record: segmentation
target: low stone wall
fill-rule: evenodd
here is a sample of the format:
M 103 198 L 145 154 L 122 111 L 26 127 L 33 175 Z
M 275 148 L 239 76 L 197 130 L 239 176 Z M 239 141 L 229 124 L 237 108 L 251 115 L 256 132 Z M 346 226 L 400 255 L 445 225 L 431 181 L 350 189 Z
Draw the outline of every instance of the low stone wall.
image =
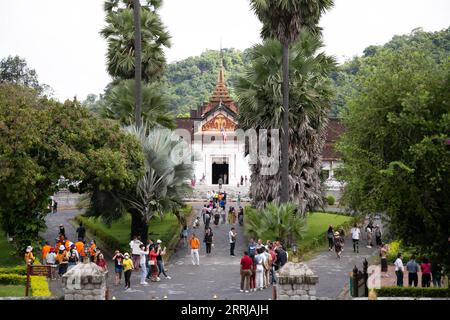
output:
M 71 193 L 70 191 L 66 190 L 61 190 L 53 196 L 58 205 L 58 210 L 63 209 L 73 209 L 78 207 L 79 200 L 82 195 L 77 193 Z
M 316 289 L 315 287 L 319 279 L 306 264 L 300 263 L 288 262 L 283 266 L 279 272 L 277 279 L 276 291 L 278 300 L 316 300 Z

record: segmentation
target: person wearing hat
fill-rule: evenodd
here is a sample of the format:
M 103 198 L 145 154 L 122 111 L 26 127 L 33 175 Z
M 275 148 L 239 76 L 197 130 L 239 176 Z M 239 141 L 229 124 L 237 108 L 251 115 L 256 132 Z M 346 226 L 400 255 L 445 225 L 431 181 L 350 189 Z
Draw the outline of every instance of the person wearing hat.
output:
M 64 245 L 61 245 L 59 249 L 58 253 L 56 256 L 56 261 L 59 266 L 58 269 L 58 274 L 61 276 L 65 274 L 67 270 L 69 260 L 68 253 Z
M 130 281 L 132 271 L 134 268 L 133 262 L 128 252 L 127 251 L 124 255 L 123 264 L 124 275 L 125 281 L 125 288 L 126 290 L 130 289 L 131 284 Z
M 51 278 L 53 281 L 56 277 L 55 278 L 56 262 L 56 255 L 55 250 L 52 246 L 46 256 L 46 264 L 51 266 Z
M 334 234 L 334 245 L 336 254 L 338 259 L 340 260 L 343 247 L 342 238 L 341 239 L 340 234 L 337 230 Z
M 120 282 L 122 277 L 123 269 L 123 265 L 124 255 L 121 254 L 119 250 L 116 250 L 114 255 L 112 259 L 114 261 L 115 267 L 115 285 L 120 285 Z
M 26 252 L 24 258 L 26 264 L 28 265 L 32 265 L 34 263 L 35 259 L 32 252 L 33 248 L 30 246 L 29 245 L 26 249 Z
M 163 256 L 166 255 L 166 247 L 162 248 L 161 243 L 162 245 L 162 241 L 158 239 L 157 242 L 157 254 L 158 254 L 156 258 L 157 265 L 159 270 L 158 276 L 159 278 L 162 272 L 165 277 L 165 278 L 170 280 L 171 278 L 171 277 L 167 275 L 164 269 L 164 265 Z

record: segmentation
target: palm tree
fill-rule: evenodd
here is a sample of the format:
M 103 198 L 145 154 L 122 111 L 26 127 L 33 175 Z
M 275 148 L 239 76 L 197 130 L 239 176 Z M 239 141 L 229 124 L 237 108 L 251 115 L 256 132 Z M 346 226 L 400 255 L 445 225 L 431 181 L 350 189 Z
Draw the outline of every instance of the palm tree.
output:
M 264 210 L 258 210 L 247 208 L 246 211 L 246 215 L 245 232 L 251 237 L 255 238 L 272 237 L 276 240 L 291 244 L 296 240 L 301 239 L 307 230 L 306 221 L 306 217 L 298 217 L 296 214 L 297 207 L 294 203 L 289 203 L 281 205 L 270 203 Z
M 140 31 L 135 28 L 134 9 L 134 2 L 129 0 L 105 1 L 106 23 L 106 27 L 102 29 L 100 33 L 107 41 L 108 46 L 107 57 L 107 68 L 108 72 L 115 80 L 128 79 L 133 79 L 135 76 L 135 34 Z M 142 53 L 142 81 L 149 82 L 159 79 L 162 77 L 166 61 L 163 49 L 170 47 L 170 36 L 162 22 L 160 17 L 157 11 L 160 7 L 162 1 L 154 1 L 147 1 L 147 5 L 141 7 L 140 14 L 140 18 Z
M 148 225 L 151 219 L 157 215 L 161 217 L 167 212 L 178 213 L 183 206 L 182 198 L 191 192 L 191 187 L 188 181 L 193 173 L 193 167 L 189 160 L 190 155 L 186 151 L 179 159 L 173 150 L 179 150 L 184 147 L 182 141 L 174 141 L 170 130 L 158 128 L 150 129 L 146 125 L 139 128 L 135 126 L 127 126 L 124 130 L 134 136 L 140 141 L 145 157 L 145 172 L 138 181 L 134 188 L 111 191 L 96 190 L 91 194 L 90 205 L 87 215 L 100 216 L 108 224 L 129 212 L 132 218 L 131 229 L 131 236 L 137 235 L 141 237 L 141 241 L 146 242 L 148 237 Z
M 321 14 L 333 6 L 333 0 L 251 0 L 251 7 L 263 24 L 261 34 L 264 39 L 272 38 L 277 39 L 281 42 L 283 51 L 282 60 L 282 65 L 283 83 L 282 90 L 283 94 L 282 141 L 281 151 L 282 159 L 281 163 L 282 177 L 282 185 L 280 199 L 281 203 L 289 202 L 289 114 L 289 46 L 298 38 L 301 28 L 317 34 L 320 30 L 318 24 Z
M 319 37 L 303 31 L 301 39 L 292 44 L 290 48 L 290 81 L 289 85 L 291 100 L 289 114 L 290 129 L 289 152 L 289 201 L 299 206 L 298 215 L 302 216 L 309 210 L 322 204 L 320 173 L 321 169 L 321 162 L 320 158 L 325 138 L 327 123 L 327 113 L 330 107 L 333 93 L 331 84 L 327 76 L 336 66 L 335 60 L 322 53 L 317 53 L 323 45 Z M 283 112 L 282 75 L 280 71 L 280 66 L 282 62 L 281 43 L 276 40 L 265 40 L 263 44 L 254 46 L 250 52 L 252 63 L 245 68 L 244 76 L 238 79 L 235 89 L 240 107 L 238 119 L 239 126 L 244 130 L 253 128 L 257 130 L 279 128 L 283 120 Z M 281 203 L 280 192 L 283 186 L 280 182 L 282 173 L 278 172 L 274 175 L 261 175 L 262 164 L 259 158 L 256 164 L 251 165 L 251 180 L 250 193 L 253 203 L 257 208 L 261 209 L 271 202 Z M 271 150 L 270 138 L 268 143 Z
M 135 106 L 135 88 L 133 80 L 123 80 L 109 90 L 106 95 L 105 100 L 102 106 L 101 115 L 107 118 L 119 120 L 122 125 L 129 125 L 133 122 Z M 169 128 L 175 128 L 173 116 L 168 113 L 168 101 L 167 96 L 163 93 L 162 84 L 158 83 L 147 84 L 143 83 L 141 92 L 142 96 L 142 118 L 148 127 L 152 128 L 158 125 Z

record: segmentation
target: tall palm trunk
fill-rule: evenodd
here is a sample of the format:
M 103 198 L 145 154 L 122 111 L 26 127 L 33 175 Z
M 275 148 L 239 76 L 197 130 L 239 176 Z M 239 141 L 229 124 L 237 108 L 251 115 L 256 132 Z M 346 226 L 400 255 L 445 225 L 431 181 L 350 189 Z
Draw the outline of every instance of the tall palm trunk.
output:
M 130 209 L 130 213 L 132 218 L 131 225 L 131 239 L 135 236 L 140 236 L 141 241 L 146 244 L 148 237 L 148 229 L 149 227 L 147 222 L 140 212 L 134 209 Z
M 282 71 L 283 77 L 283 84 L 282 88 L 283 92 L 283 106 L 282 129 L 281 161 L 281 186 L 280 203 L 287 203 L 289 200 L 289 45 L 286 40 L 283 44 Z
M 141 107 L 142 103 L 141 88 L 141 78 L 142 74 L 141 69 L 141 30 L 140 7 L 140 0 L 134 0 L 134 14 L 135 36 L 135 119 L 136 127 L 139 128 L 141 127 Z

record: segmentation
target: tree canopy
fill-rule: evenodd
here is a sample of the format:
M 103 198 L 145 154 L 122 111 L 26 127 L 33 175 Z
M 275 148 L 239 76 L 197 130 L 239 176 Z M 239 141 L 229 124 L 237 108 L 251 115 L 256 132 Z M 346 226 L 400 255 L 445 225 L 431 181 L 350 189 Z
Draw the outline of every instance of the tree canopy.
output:
M 0 84 L 0 168 L 0 223 L 5 231 L 15 238 L 15 243 L 20 250 L 38 239 L 38 232 L 45 228 L 44 218 L 48 211 L 49 197 L 57 191 L 57 182 L 61 175 L 72 181 L 82 181 L 79 185 L 80 192 L 90 191 L 94 188 L 103 190 L 124 189 L 134 185 L 142 172 L 144 156 L 138 141 L 133 137 L 122 132 L 119 126 L 113 122 L 95 117 L 87 110 L 72 101 L 67 101 L 63 104 L 46 98 L 39 97 L 36 92 L 24 87 L 11 84 Z

